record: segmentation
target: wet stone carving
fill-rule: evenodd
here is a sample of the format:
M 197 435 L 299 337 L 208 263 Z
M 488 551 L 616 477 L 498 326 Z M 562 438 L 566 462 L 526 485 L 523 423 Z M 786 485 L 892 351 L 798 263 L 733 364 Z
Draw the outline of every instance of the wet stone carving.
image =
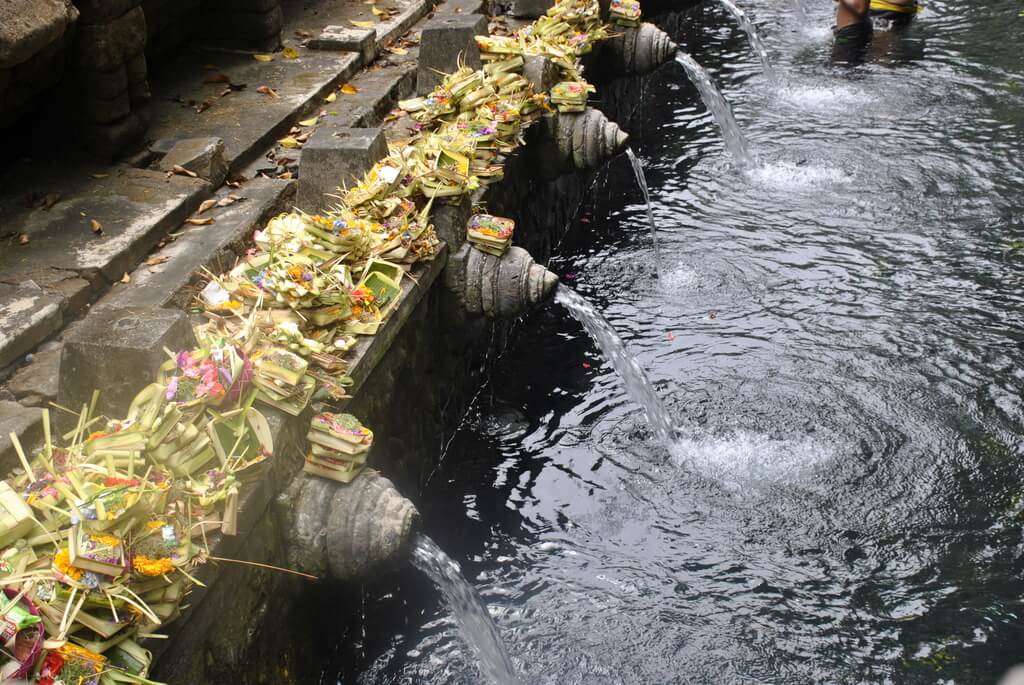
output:
M 635 28 L 622 28 L 620 34 L 606 41 L 605 46 L 616 57 L 613 61 L 624 74 L 642 74 L 651 72 L 671 59 L 678 50 L 677 44 L 672 41 L 669 35 L 654 25 L 646 22 Z
M 446 286 L 457 296 L 462 307 L 471 314 L 510 319 L 520 316 L 530 308 L 546 300 L 552 293 L 558 282 L 557 276 L 534 261 L 528 251 L 518 247 L 510 247 L 501 258 L 485 253 L 466 244 L 450 258 L 444 274 Z
M 556 116 L 546 120 L 549 133 L 556 143 L 557 149 L 564 161 L 578 169 L 587 169 L 596 168 L 607 159 L 624 150 L 628 139 L 628 134 L 621 130 L 615 122 L 610 121 L 601 111 L 588 107 L 581 113 L 560 113 Z

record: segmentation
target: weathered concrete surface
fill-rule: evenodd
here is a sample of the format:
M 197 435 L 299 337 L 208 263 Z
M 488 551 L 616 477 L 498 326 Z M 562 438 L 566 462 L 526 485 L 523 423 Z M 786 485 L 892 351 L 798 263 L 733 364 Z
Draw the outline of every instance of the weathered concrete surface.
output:
M 62 352 L 62 345 L 54 341 L 42 346 L 34 352 L 32 362 L 19 369 L 5 385 L 5 389 L 12 394 L 17 401 L 24 406 L 41 407 L 58 398 L 60 360 Z
M 15 362 L 54 332 L 62 325 L 61 298 L 40 288 L 35 282 L 29 280 L 18 286 L 4 284 L 0 284 L 0 370 Z
M 275 215 L 290 208 L 295 192 L 295 181 L 257 178 L 236 189 L 224 188 L 214 197 L 222 201 L 230 196 L 240 199 L 226 206 L 208 210 L 200 216 L 214 219 L 214 223 L 206 226 L 191 226 L 175 239 L 132 272 L 128 284 L 116 284 L 111 291 L 94 305 L 94 309 L 105 307 L 146 307 L 187 306 L 195 290 L 190 286 L 202 278 L 201 271 L 206 268 L 215 273 L 227 271 L 234 265 L 235 257 L 251 239 L 253 231 Z
M 219 186 L 227 176 L 228 168 L 223 140 L 216 137 L 182 139 L 173 144 L 158 164 L 158 169 L 165 172 L 173 172 L 176 166 L 192 172 L 215 187 Z
M 339 186 L 352 186 L 377 162 L 388 155 L 388 147 L 380 128 L 361 128 L 335 127 L 326 122 L 321 124 L 303 147 L 301 161 L 301 174 L 298 187 L 296 206 L 307 212 L 314 213 L 339 202 L 328 195 L 339 196 Z
M 174 351 L 191 348 L 194 339 L 187 315 L 181 310 L 145 308 L 101 308 L 66 330 L 62 355 L 58 403 L 74 410 L 89 402 L 95 388 L 101 390 L 97 412 L 116 417 L 124 415 L 132 399 L 148 380 L 154 377 L 158 367 L 167 359 L 164 348 Z
M 487 18 L 481 15 L 467 14 L 439 14 L 425 24 L 422 30 L 416 90 L 421 95 L 428 93 L 443 81 L 444 74 L 454 72 L 461 64 L 477 70 L 481 67 L 480 51 L 476 44 L 475 35 L 487 35 Z
M 357 28 L 358 27 L 332 25 L 325 27 L 318 37 L 309 41 L 307 45 L 312 50 L 327 50 L 353 52 L 360 55 L 364 63 L 368 64 L 376 57 L 377 49 L 377 34 L 375 29 Z
M 96 285 L 117 280 L 130 269 L 170 230 L 178 226 L 209 193 L 207 184 L 198 179 L 139 169 L 123 169 L 107 178 L 96 179 L 74 197 L 62 200 L 47 212 L 21 210 L 7 217 L 7 229 L 30 236 L 28 244 L 0 253 L 0 280 L 7 282 L 17 278 L 31 278 L 36 271 L 56 269 L 72 272 Z M 90 223 L 93 219 L 100 224 L 101 232 L 97 233 Z
M 23 447 L 26 451 L 35 447 L 42 439 L 42 424 L 41 413 L 39 409 L 24 407 L 18 403 L 7 401 L 0 401 L 0 475 L 6 476 L 11 470 L 21 464 L 9 436 L 12 433 L 16 434 Z

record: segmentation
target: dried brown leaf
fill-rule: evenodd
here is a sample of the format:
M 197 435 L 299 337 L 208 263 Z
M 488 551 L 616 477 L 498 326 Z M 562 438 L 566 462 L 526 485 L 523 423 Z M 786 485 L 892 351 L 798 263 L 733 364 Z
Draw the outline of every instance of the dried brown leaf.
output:
M 215 220 L 211 217 L 198 218 L 196 217 L 191 217 L 185 220 L 187 224 L 200 226 L 213 224 Z
M 189 176 L 187 177 L 197 178 L 198 176 L 196 173 L 181 166 L 176 164 L 172 168 L 172 173 L 178 175 Z
M 256 61 L 263 62 L 271 62 L 274 58 L 272 54 L 254 54 L 253 57 Z
M 217 199 L 209 199 L 202 202 L 197 210 L 197 214 L 201 214 L 210 209 L 217 206 Z
M 169 257 L 164 255 L 159 255 L 148 258 L 144 263 L 148 266 L 155 266 L 163 263 L 169 260 Z
M 126 272 L 124 272 L 123 275 L 120 280 L 121 283 L 126 284 L 130 283 L 131 279 L 130 275 Z
M 276 91 L 268 86 L 262 85 L 256 88 L 256 92 L 266 95 L 270 96 L 276 99 L 280 98 Z
M 18 243 L 21 245 L 27 245 L 30 241 L 29 234 L 23 233 L 18 236 Z
M 341 86 L 340 91 L 345 94 L 355 94 L 359 92 L 359 88 L 354 85 L 350 83 L 347 83 Z
M 98 220 L 94 219 L 90 219 L 89 222 L 90 228 L 93 233 L 100 236 L 103 232 L 103 226 Z

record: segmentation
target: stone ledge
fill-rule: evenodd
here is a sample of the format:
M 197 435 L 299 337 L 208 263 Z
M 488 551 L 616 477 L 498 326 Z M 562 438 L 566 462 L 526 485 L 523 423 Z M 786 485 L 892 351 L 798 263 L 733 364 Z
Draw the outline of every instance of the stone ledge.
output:
M 132 272 L 130 284 L 117 286 L 97 303 L 94 308 L 141 306 L 147 307 L 186 306 L 191 297 L 190 284 L 196 280 L 196 274 L 204 267 L 216 271 L 230 267 L 254 229 L 277 213 L 286 210 L 295 193 L 295 181 L 257 178 L 238 189 L 225 188 L 215 196 L 221 198 L 231 194 L 244 199 L 222 208 L 209 210 L 201 216 L 213 217 L 215 224 L 191 227 L 152 257 L 167 259 L 151 266 L 144 263 Z
M 11 365 L 60 328 L 63 322 L 62 311 L 63 297 L 42 290 L 35 282 L 29 280 L 19 286 L 0 284 L 0 370 Z

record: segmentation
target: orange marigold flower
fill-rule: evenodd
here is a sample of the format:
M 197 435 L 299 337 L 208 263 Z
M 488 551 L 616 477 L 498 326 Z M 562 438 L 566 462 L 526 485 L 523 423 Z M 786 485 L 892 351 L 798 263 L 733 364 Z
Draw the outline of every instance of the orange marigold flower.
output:
M 133 559 L 133 569 L 142 576 L 159 576 L 173 571 L 175 567 L 172 561 L 168 558 L 153 559 L 142 555 L 136 555 Z
M 65 548 L 57 552 L 53 559 L 53 565 L 62 574 L 74 580 L 81 580 L 83 573 L 81 570 L 76 568 L 71 565 L 70 560 L 69 551 Z

